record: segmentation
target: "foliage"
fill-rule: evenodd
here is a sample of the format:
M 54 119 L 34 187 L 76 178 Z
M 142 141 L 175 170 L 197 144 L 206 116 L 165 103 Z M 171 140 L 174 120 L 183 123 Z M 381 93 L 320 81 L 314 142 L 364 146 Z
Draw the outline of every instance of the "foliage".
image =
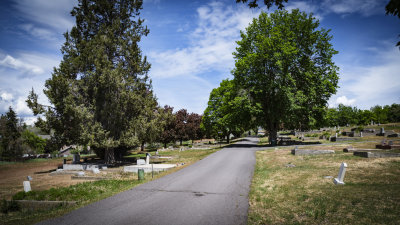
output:
M 233 80 L 223 80 L 218 88 L 213 89 L 209 96 L 208 106 L 204 112 L 202 124 L 202 128 L 208 137 L 217 137 L 222 135 L 227 137 L 228 143 L 230 134 L 240 135 L 246 130 L 252 129 L 255 125 L 254 116 L 257 112 L 257 107 L 251 103 L 247 92 L 243 89 L 239 89 Z
M 33 132 L 26 129 L 21 133 L 21 137 L 22 137 L 24 143 L 28 145 L 35 153 L 44 153 L 44 151 L 46 144 L 46 140 L 38 136 L 34 133 Z
M 142 1 L 104 0 L 80 0 L 78 6 L 72 10 L 71 15 L 75 17 L 77 23 L 70 31 L 65 33 L 65 42 L 62 48 L 63 59 L 59 67 L 55 68 L 51 79 L 46 81 L 44 92 L 51 103 L 51 107 L 37 104 L 37 95 L 32 91 L 28 97 L 27 103 L 35 114 L 42 114 L 46 115 L 46 120 L 39 120 L 38 125 L 45 131 L 54 130 L 53 143 L 57 143 L 59 146 L 75 144 L 82 145 L 89 145 L 103 154 L 107 163 L 113 163 L 115 159 L 115 150 L 138 146 L 142 141 L 151 141 L 155 138 L 146 139 L 143 134 L 152 128 L 153 123 L 148 124 L 156 117 L 152 113 L 157 111 L 157 103 L 152 91 L 151 82 L 147 75 L 150 65 L 142 54 L 138 44 L 142 36 L 146 36 L 150 32 L 143 24 L 143 20 L 138 18 L 142 7 Z
M 181 109 L 175 113 L 175 131 L 176 139 L 180 141 L 180 145 L 182 145 L 182 142 L 188 140 L 193 140 L 198 138 L 202 138 L 202 134 L 200 126 L 202 118 L 202 116 L 195 113 L 191 113 L 189 114 L 186 109 Z
M 21 138 L 21 131 L 23 128 L 19 122 L 20 122 L 15 111 L 14 111 L 10 105 L 8 112 L 4 115 L 1 115 L 0 120 L 0 152 L 2 160 L 12 161 L 16 161 L 17 159 L 21 158 L 23 150 L 22 142 Z
M 394 16 L 397 16 L 400 20 L 400 1 L 398 0 L 390 0 L 388 4 L 387 4 L 385 8 L 386 10 L 386 14 L 390 14 Z M 400 41 L 395 45 L 400 47 Z
M 329 31 L 322 28 L 318 29 L 320 23 L 311 15 L 293 9 L 291 13 L 286 11 L 278 10 L 268 15 L 263 12 L 246 28 L 245 32 L 241 32 L 241 40 L 237 42 L 238 46 L 234 52 L 235 62 L 235 68 L 232 72 L 239 87 L 248 91 L 253 102 L 260 105 L 262 112 L 257 117 L 257 121 L 268 131 L 270 140 L 276 140 L 277 131 L 282 124 L 287 129 L 305 129 L 318 126 L 317 122 L 322 120 L 325 107 L 330 96 L 336 92 L 338 80 L 337 67 L 332 60 L 333 55 L 337 53 L 330 42 L 333 37 L 329 35 Z
M 168 143 L 175 141 L 176 135 L 175 127 L 176 125 L 176 121 L 175 116 L 173 113 L 173 107 L 166 105 L 165 104 L 163 111 L 163 119 L 165 122 L 165 126 L 160 136 L 160 142 L 163 143 L 165 148 L 166 148 Z
M 280 9 L 282 9 L 284 7 L 283 3 L 289 1 L 287 0 L 264 0 L 264 4 L 269 8 L 274 4 Z M 250 2 L 249 1 L 248 5 L 250 8 L 255 8 L 259 7 L 258 2 L 258 0 L 250 0 Z M 247 3 L 249 0 L 236 0 L 236 3 Z
M 350 125 L 368 125 L 373 121 L 376 123 L 391 123 L 400 122 L 400 104 L 395 103 L 391 105 L 380 106 L 378 105 L 373 107 L 369 110 L 360 110 L 355 107 L 347 106 L 341 104 L 336 108 L 325 108 L 325 115 L 323 121 L 323 125 L 332 127 L 337 125 L 341 126 Z

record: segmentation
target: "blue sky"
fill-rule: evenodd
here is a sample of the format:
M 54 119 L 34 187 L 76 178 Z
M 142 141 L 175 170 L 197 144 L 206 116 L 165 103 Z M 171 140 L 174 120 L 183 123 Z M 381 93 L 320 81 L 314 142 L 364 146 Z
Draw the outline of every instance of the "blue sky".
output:
M 152 65 L 149 75 L 153 82 L 153 88 L 161 105 L 169 104 L 177 110 L 184 108 L 191 112 L 202 113 L 206 107 L 210 91 L 218 86 L 222 79 L 232 78 L 230 72 L 234 66 L 232 54 L 236 46 L 235 41 L 240 40 L 239 31 L 244 29 L 262 10 L 268 11 L 263 5 L 260 9 L 250 9 L 242 4 L 236 4 L 234 0 L 208 1 L 168 0 L 145 0 L 141 16 L 150 30 L 150 34 L 144 38 L 140 45 L 144 54 Z M 386 16 L 384 8 L 388 0 L 321 0 L 295 1 L 289 0 L 285 9 L 297 8 L 308 13 L 313 12 L 315 17 L 319 19 L 322 27 L 331 30 L 333 47 L 340 52 L 333 60 L 340 68 L 339 92 L 330 99 L 329 104 L 333 107 L 340 103 L 366 109 L 378 104 L 382 105 L 396 103 L 400 103 L 400 50 L 394 46 L 400 33 L 400 20 L 393 16 Z M 0 113 L 5 113 L 11 105 L 26 122 L 31 123 L 34 119 L 25 102 L 29 90 L 33 87 L 39 95 L 41 103 L 49 104 L 43 92 L 45 80 L 50 78 L 53 67 L 57 67 L 62 57 L 59 49 L 64 41 L 63 33 L 74 25 L 74 20 L 69 13 L 77 1 L 65 0 L 2 0 L 0 4 Z M 269 12 L 276 10 L 272 7 Z

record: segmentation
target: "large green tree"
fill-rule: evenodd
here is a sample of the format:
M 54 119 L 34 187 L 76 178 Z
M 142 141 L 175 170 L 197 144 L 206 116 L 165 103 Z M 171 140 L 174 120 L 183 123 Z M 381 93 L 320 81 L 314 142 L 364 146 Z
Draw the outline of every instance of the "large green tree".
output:
M 287 127 L 306 129 L 322 118 L 327 101 L 336 90 L 338 81 L 338 68 L 332 60 L 333 55 L 337 53 L 330 42 L 333 37 L 329 35 L 329 31 L 319 27 L 319 21 L 312 16 L 295 9 L 290 13 L 284 10 L 278 10 L 270 14 L 262 12 L 258 18 L 254 18 L 252 22 L 241 35 L 241 40 L 237 42 L 238 46 L 234 55 L 236 61 L 233 73 L 237 82 L 241 87 L 249 92 L 252 100 L 261 106 L 263 112 L 257 117 L 258 121 L 269 133 L 269 138 L 272 144 L 276 141 L 278 128 L 283 124 Z
M 257 111 L 257 107 L 251 103 L 248 95 L 244 90 L 240 90 L 233 80 L 227 80 L 222 81 L 219 87 L 212 90 L 209 97 L 208 106 L 204 112 L 202 127 L 208 136 L 216 137 L 221 135 L 226 136 L 229 144 L 229 138 L 231 134 L 240 134 L 249 129 L 254 128 L 255 124 L 253 119 Z
M 103 153 L 107 163 L 113 163 L 115 159 L 115 150 L 138 146 L 140 142 L 138 135 L 140 126 L 148 121 L 149 113 L 154 106 L 155 99 L 152 93 L 151 83 L 147 75 L 150 65 L 142 54 L 138 44 L 142 37 L 147 35 L 149 31 L 143 24 L 143 20 L 139 16 L 142 5 L 142 0 L 79 0 L 78 6 L 73 9 L 71 13 L 76 19 L 76 24 L 71 31 L 64 34 L 66 41 L 62 47 L 63 59 L 59 66 L 55 68 L 51 78 L 45 82 L 45 93 L 52 105 L 51 107 L 44 107 L 37 103 L 37 96 L 32 92 L 27 101 L 35 114 L 45 113 L 46 123 L 39 121 L 42 126 L 54 130 L 54 140 L 60 144 L 75 144 L 90 145 L 98 152 Z

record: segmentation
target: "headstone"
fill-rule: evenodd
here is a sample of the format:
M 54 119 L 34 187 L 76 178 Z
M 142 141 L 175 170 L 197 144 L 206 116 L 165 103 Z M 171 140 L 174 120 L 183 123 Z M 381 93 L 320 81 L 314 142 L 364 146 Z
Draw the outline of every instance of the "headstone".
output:
M 138 159 L 137 161 L 137 165 L 145 165 L 146 164 L 145 160 L 142 159 Z
M 148 153 L 146 153 L 146 163 L 145 161 L 146 165 L 149 165 L 150 161 L 150 154 Z
M 363 133 L 364 132 L 360 131 L 360 137 L 363 137 Z
M 77 175 L 80 176 L 84 176 L 86 174 L 83 172 L 78 172 Z
M 96 174 L 100 173 L 100 170 L 97 168 L 93 168 L 92 171 L 95 175 Z
M 343 162 L 340 167 L 340 168 L 339 172 L 338 177 L 333 180 L 334 184 L 337 184 L 335 185 L 339 184 L 344 185 L 345 183 L 343 182 L 347 166 L 347 164 Z
M 383 134 L 385 133 L 383 126 L 381 129 L 380 127 L 380 133 Z
M 24 191 L 27 192 L 31 191 L 30 181 L 23 181 Z
M 73 154 L 73 162 L 71 163 L 75 164 L 79 164 L 80 162 L 80 155 L 78 154 Z
M 338 134 L 336 132 L 335 134 L 335 138 L 338 138 Z

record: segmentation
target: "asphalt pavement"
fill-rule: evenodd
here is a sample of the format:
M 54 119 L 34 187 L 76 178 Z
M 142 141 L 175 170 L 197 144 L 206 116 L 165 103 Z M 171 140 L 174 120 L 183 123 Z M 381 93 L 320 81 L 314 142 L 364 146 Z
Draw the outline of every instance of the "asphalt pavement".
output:
M 255 165 L 255 151 L 262 149 L 257 144 L 259 138 L 246 138 L 246 139 L 212 154 L 190 166 L 156 180 L 138 186 L 129 190 L 73 211 L 63 216 L 45 221 L 38 224 L 54 224 L 61 225 L 66 224 L 70 225 L 77 224 L 93 225 L 130 224 L 155 224 L 159 225 L 166 224 L 176 225 L 183 224 L 247 224 L 248 195 Z

